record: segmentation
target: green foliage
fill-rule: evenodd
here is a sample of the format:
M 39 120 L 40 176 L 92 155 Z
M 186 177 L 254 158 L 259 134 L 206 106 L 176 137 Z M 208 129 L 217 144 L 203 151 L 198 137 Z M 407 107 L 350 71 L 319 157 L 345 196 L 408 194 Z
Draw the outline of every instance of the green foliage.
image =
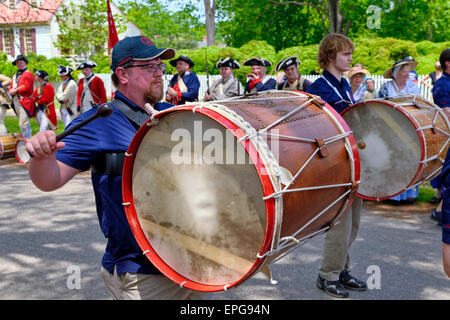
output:
M 86 0 L 79 4 L 72 2 L 63 5 L 60 12 L 56 14 L 56 18 L 59 24 L 61 34 L 55 44 L 63 53 L 68 55 L 73 54 L 84 57 L 86 59 L 91 55 L 99 54 L 106 50 L 107 40 L 109 38 L 107 18 L 107 9 L 106 0 Z M 124 31 L 126 27 L 126 21 L 120 16 L 114 16 L 117 32 L 119 33 Z
M 61 64 L 66 66 L 70 64 L 65 58 L 56 58 L 48 59 L 44 56 L 40 55 L 36 55 L 35 53 L 31 53 L 26 56 L 28 61 L 27 69 L 34 73 L 35 69 L 40 70 L 45 70 L 49 75 L 51 81 L 59 80 L 59 77 L 57 73 L 57 66 Z M 5 53 L 0 52 L 0 73 L 4 74 L 11 77 L 17 72 L 17 68 L 13 65 L 12 65 L 11 61 L 7 61 L 4 57 L 6 57 Z
M 180 2 L 180 10 L 176 12 L 171 13 L 166 6 L 159 1 L 153 0 L 146 0 L 140 1 L 135 0 L 124 3 L 120 6 L 129 20 L 134 22 L 142 31 L 143 35 L 147 36 L 153 40 L 158 47 L 170 47 L 178 49 L 191 49 L 196 47 L 198 42 L 205 33 L 205 27 L 200 23 L 194 12 L 197 10 L 191 3 L 186 3 Z

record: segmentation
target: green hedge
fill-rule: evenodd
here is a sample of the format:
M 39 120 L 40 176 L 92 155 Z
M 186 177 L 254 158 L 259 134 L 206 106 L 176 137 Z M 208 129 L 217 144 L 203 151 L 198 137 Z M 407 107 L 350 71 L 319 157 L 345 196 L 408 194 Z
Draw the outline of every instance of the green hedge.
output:
M 232 57 L 241 63 L 242 69 L 236 70 L 236 74 L 241 81 L 245 82 L 245 74 L 250 72 L 250 67 L 244 67 L 242 64 L 245 60 L 254 56 L 261 56 L 272 62 L 273 66 L 268 68 L 268 74 L 274 74 L 274 68 L 278 61 L 288 56 L 299 56 L 301 63 L 299 69 L 302 74 L 320 73 L 316 58 L 318 45 L 311 45 L 287 48 L 278 52 L 265 41 L 252 40 L 239 48 L 213 46 L 195 49 L 177 51 L 176 56 L 183 54 L 187 55 L 196 63 L 192 70 L 199 74 L 206 74 L 206 62 L 205 51 L 207 57 L 209 74 L 219 74 L 219 70 L 215 66 L 219 58 Z M 381 74 L 395 62 L 409 55 L 413 56 L 419 63 L 417 69 L 418 74 L 427 74 L 434 71 L 434 64 L 443 50 L 450 47 L 450 41 L 437 43 L 428 41 L 415 42 L 390 38 L 354 39 L 355 47 L 353 63 L 361 63 L 373 74 Z M 63 58 L 57 58 L 47 59 L 43 56 L 38 56 L 33 53 L 27 56 L 29 60 L 29 69 L 34 72 L 34 68 L 46 70 L 50 75 L 51 80 L 58 80 L 57 69 L 58 64 L 68 65 L 69 61 Z M 109 57 L 105 55 L 98 55 L 90 59 L 97 63 L 96 73 L 109 73 Z M 0 73 L 11 76 L 16 72 L 16 68 L 6 59 L 6 55 L 0 51 Z M 175 68 L 168 64 L 167 74 L 176 74 Z M 74 77 L 78 76 L 79 71 L 74 71 Z

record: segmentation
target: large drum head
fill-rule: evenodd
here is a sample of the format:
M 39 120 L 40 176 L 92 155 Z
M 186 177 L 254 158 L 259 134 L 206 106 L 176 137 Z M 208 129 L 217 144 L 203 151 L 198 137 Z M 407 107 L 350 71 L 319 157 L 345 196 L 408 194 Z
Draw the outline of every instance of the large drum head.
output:
M 358 190 L 358 195 L 368 199 L 379 200 L 389 198 L 403 191 L 414 179 L 419 169 L 422 152 L 422 144 L 412 121 L 407 114 L 394 108 L 395 104 L 384 101 L 377 101 L 371 101 L 357 104 L 344 113 L 343 117 L 353 132 L 358 148 L 361 170 L 361 180 Z
M 261 182 L 252 161 L 243 147 L 234 137 L 231 132 L 217 122 L 202 114 L 185 111 L 170 112 L 159 120 L 159 124 L 147 132 L 142 138 L 133 140 L 138 146 L 131 145 L 130 150 L 137 146 L 132 171 L 132 196 L 139 223 L 154 253 L 148 257 L 156 265 L 160 264 L 160 270 L 172 279 L 176 274 L 203 285 L 230 285 L 239 281 L 252 269 L 264 240 L 266 224 L 266 213 Z

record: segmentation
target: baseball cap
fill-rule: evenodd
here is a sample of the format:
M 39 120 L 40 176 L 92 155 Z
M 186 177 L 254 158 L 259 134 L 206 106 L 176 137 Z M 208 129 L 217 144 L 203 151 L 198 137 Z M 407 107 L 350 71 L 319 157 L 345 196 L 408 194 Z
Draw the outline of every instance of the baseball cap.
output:
M 131 37 L 128 37 L 121 40 L 113 47 L 112 54 L 111 65 L 111 69 L 114 70 L 118 67 L 130 61 L 135 60 L 143 60 L 154 59 L 158 57 L 164 60 L 172 59 L 175 55 L 175 50 L 170 48 L 157 48 L 155 44 L 146 36 L 135 36 Z

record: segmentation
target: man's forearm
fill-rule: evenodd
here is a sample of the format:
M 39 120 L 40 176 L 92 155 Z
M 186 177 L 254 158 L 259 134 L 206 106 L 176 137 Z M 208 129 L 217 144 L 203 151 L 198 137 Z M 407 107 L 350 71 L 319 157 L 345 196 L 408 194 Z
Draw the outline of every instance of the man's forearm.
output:
M 31 158 L 29 164 L 29 175 L 32 181 L 36 186 L 38 188 L 43 191 L 52 191 L 57 189 L 64 185 L 68 181 L 79 171 L 64 164 L 64 163 L 57 161 L 55 155 L 52 155 L 47 158 L 43 159 L 37 159 Z

